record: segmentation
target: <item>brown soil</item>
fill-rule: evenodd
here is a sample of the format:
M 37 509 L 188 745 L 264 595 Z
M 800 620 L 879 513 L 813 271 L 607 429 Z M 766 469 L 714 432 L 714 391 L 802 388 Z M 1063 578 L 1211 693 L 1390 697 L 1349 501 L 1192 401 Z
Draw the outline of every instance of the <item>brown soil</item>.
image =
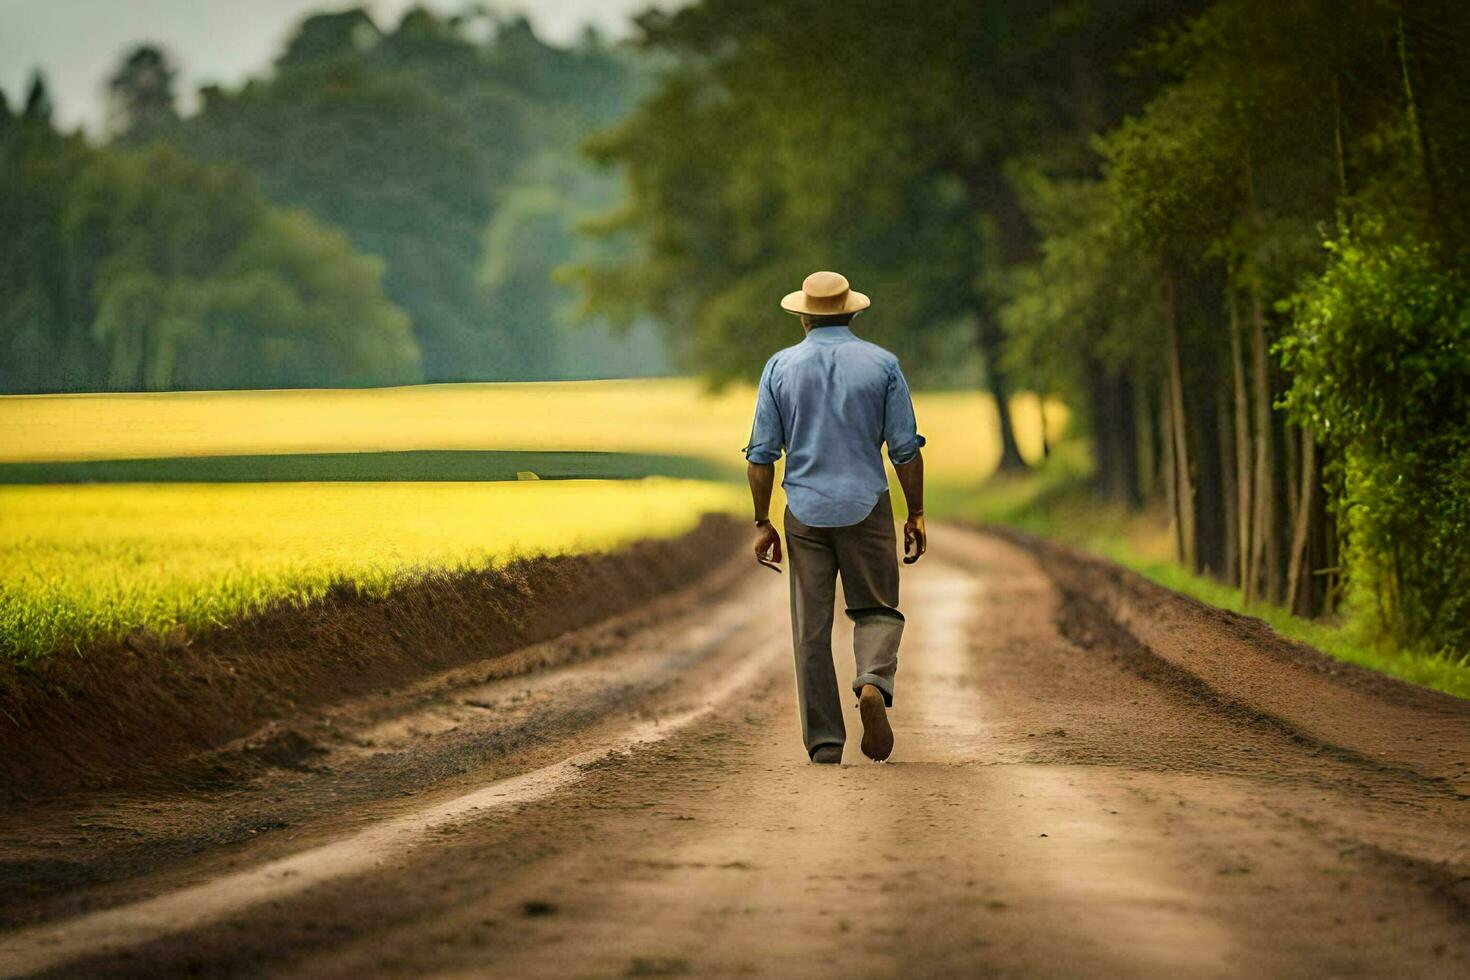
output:
M 1110 976 L 1464 976 L 1470 969 L 1470 704 L 1332 664 L 1245 618 L 1221 614 L 1083 555 L 1025 539 L 934 527 L 932 555 L 903 573 L 909 626 L 891 719 L 898 743 L 887 765 L 860 761 L 856 709 L 850 710 L 848 765 L 808 766 L 796 730 L 783 579 L 743 563 L 626 616 L 500 659 L 506 672 L 466 666 L 412 686 L 297 714 L 266 749 L 276 761 L 227 791 L 80 793 L 27 811 L 0 832 L 0 972 L 82 975 L 437 975 Z
M 308 605 L 281 603 L 240 622 L 191 637 L 135 633 L 125 641 L 47 658 L 31 669 L 0 665 L 0 803 L 15 805 L 72 790 L 131 784 L 201 787 L 234 776 L 212 751 L 257 732 L 241 749 L 271 764 L 307 765 L 312 751 L 288 732 L 258 730 L 297 710 L 396 686 L 458 664 L 486 660 L 620 613 L 700 577 L 725 560 L 743 535 L 735 521 L 710 517 L 678 540 L 643 542 L 613 554 L 528 558 L 491 571 L 429 577 L 383 598 L 361 594 L 349 582 L 333 588 L 324 600 Z

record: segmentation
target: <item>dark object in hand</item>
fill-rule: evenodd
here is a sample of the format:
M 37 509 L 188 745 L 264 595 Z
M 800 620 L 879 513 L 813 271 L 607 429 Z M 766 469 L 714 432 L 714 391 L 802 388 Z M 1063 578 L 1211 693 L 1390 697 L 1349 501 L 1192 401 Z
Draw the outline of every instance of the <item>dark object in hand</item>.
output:
M 918 561 L 927 551 L 927 532 L 923 513 L 910 515 L 904 527 L 904 563 L 911 565 Z

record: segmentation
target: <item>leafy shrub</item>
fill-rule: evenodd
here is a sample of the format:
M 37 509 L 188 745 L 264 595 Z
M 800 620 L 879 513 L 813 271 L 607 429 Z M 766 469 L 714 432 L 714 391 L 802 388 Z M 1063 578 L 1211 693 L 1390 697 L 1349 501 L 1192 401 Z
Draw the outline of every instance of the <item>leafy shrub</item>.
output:
M 1360 593 L 1372 594 L 1379 623 L 1404 646 L 1461 652 L 1470 649 L 1470 390 L 1470 280 L 1426 243 L 1377 239 L 1372 225 L 1330 244 L 1327 270 L 1294 298 L 1292 327 L 1279 346 L 1284 365 L 1295 376 L 1284 405 L 1300 424 L 1310 424 L 1329 450 L 1332 472 L 1342 491 L 1336 507 L 1347 536 L 1348 559 Z

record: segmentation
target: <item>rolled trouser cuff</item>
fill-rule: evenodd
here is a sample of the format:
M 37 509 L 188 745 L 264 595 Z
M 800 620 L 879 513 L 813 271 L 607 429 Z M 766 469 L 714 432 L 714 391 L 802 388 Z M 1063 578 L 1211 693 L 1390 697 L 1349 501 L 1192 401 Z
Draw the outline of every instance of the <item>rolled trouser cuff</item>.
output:
M 863 687 L 870 684 L 879 689 L 884 698 L 886 707 L 891 707 L 893 702 L 893 689 L 891 680 L 886 679 L 872 673 L 865 673 L 857 676 L 853 682 L 853 690 L 855 694 L 860 696 Z

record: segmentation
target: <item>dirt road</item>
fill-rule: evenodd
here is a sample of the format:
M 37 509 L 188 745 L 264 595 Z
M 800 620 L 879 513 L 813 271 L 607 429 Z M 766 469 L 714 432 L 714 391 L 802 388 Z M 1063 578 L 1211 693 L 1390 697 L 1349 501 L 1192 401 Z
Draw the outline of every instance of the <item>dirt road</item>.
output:
M 1470 965 L 1470 705 L 1332 666 L 1273 639 L 1258 623 L 1215 613 L 1093 562 L 955 528 L 937 529 L 932 555 L 903 574 L 907 632 L 893 714 L 898 748 L 885 766 L 858 759 L 853 712 L 845 766 L 808 766 L 797 735 L 783 579 L 743 564 L 633 615 L 494 662 L 299 718 L 238 749 L 265 763 L 209 790 L 93 793 L 15 814 L 0 831 L 0 973 L 589 976 L 708 975 L 831 976 L 1089 975 L 1466 976 Z M 853 671 L 838 635 L 838 670 Z

